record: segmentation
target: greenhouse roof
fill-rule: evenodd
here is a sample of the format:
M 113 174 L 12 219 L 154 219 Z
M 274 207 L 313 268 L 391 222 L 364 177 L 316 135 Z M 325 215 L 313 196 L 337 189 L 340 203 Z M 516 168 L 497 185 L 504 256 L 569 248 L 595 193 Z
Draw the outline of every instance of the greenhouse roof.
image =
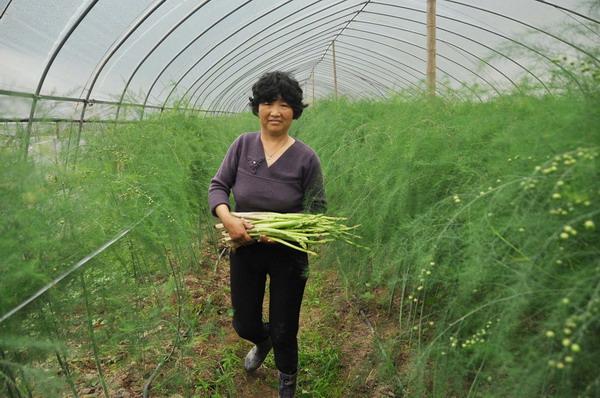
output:
M 260 0 L 201 1 L 171 0 L 125 2 L 114 0 L 69 0 L 41 2 L 0 0 L 0 120 L 9 121 L 117 119 L 123 104 L 143 106 L 146 114 L 183 103 L 188 107 L 213 112 L 237 112 L 245 110 L 252 83 L 264 72 L 277 69 L 291 71 L 303 86 L 306 101 L 339 94 L 351 99 L 386 97 L 395 92 L 418 93 L 424 91 L 428 64 L 428 4 L 426 0 L 383 1 L 323 0 L 288 0 L 275 2 Z M 518 88 L 523 79 L 538 85 L 542 91 L 552 92 L 550 69 L 572 61 L 599 61 L 588 49 L 597 39 L 597 1 L 490 0 L 470 1 L 440 0 L 435 5 L 435 19 L 430 19 L 435 45 L 435 78 L 437 95 L 444 96 L 461 86 L 478 98 Z

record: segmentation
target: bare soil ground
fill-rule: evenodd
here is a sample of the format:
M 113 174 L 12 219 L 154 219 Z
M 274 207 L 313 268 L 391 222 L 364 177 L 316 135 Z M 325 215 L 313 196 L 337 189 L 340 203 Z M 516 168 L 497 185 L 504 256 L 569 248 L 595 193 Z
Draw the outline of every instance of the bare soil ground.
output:
M 252 374 L 247 374 L 243 369 L 243 358 L 252 345 L 238 337 L 231 326 L 231 306 L 229 294 L 229 265 L 225 256 L 215 269 L 216 256 L 211 255 L 197 271 L 184 276 L 185 287 L 198 320 L 194 333 L 182 349 L 175 353 L 156 378 L 150 396 L 185 397 L 219 397 L 262 398 L 277 397 L 278 374 L 271 353 L 261 368 Z M 327 397 L 395 397 L 394 393 L 378 377 L 378 362 L 376 350 L 376 336 L 393 333 L 393 326 L 380 310 L 347 296 L 335 271 L 330 269 L 317 269 L 312 266 L 306 290 L 301 315 L 299 338 L 300 350 L 304 348 L 318 352 L 320 344 L 335 351 L 339 362 L 336 369 L 337 377 L 330 391 L 319 390 L 318 394 L 304 389 L 303 385 L 310 384 L 312 378 L 319 376 L 306 369 L 300 369 L 297 396 L 302 397 L 322 396 Z M 168 341 L 156 352 L 156 356 L 145 363 L 118 360 L 111 366 L 107 366 L 104 372 L 111 396 L 125 398 L 142 396 L 143 384 L 156 365 L 156 360 L 169 351 L 172 341 Z M 89 358 L 72 361 L 72 365 L 85 379 L 77 386 L 81 397 L 104 397 L 100 383 L 89 382 L 97 378 L 93 360 Z M 186 374 L 181 377 L 187 387 L 170 389 L 161 385 L 161 379 L 171 372 L 182 372 Z M 267 316 L 268 288 L 265 300 L 265 317 Z M 169 391 L 166 395 L 157 391 Z

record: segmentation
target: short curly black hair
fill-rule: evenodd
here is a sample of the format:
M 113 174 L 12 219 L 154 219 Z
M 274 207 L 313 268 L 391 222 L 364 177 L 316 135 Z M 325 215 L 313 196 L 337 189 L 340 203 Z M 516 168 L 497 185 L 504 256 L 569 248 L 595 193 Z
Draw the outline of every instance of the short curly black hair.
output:
M 276 71 L 263 74 L 259 79 L 252 87 L 252 91 L 253 97 L 249 98 L 249 105 L 254 115 L 258 115 L 259 104 L 264 103 L 271 102 L 279 98 L 281 98 L 290 105 L 293 111 L 293 119 L 297 119 L 301 116 L 303 111 L 308 105 L 302 103 L 303 94 L 302 90 L 297 80 L 287 72 Z

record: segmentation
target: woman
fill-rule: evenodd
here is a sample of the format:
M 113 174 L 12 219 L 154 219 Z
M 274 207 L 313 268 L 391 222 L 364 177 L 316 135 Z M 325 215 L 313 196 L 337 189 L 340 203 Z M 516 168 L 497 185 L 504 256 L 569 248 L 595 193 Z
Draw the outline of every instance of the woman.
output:
M 279 397 L 293 397 L 295 392 L 298 356 L 297 336 L 301 303 L 307 278 L 308 259 L 306 254 L 262 238 L 257 242 L 248 235 L 247 230 L 252 228 L 251 223 L 230 214 L 229 193 L 233 192 L 237 211 L 310 212 L 323 212 L 326 206 L 319 158 L 309 146 L 291 137 L 288 132 L 293 120 L 299 118 L 306 106 L 302 102 L 302 91 L 297 81 L 287 73 L 272 72 L 263 75 L 253 86 L 250 106 L 260 122 L 260 132 L 242 134 L 230 147 L 209 188 L 209 203 L 212 213 L 220 219 L 237 249 L 230 254 L 230 276 L 232 305 L 234 310 L 233 326 L 239 336 L 255 344 L 245 358 L 244 368 L 250 372 L 256 370 L 262 363 L 270 350 L 274 350 L 275 362 L 280 374 Z M 267 273 L 270 279 L 269 323 L 263 322 L 262 309 Z

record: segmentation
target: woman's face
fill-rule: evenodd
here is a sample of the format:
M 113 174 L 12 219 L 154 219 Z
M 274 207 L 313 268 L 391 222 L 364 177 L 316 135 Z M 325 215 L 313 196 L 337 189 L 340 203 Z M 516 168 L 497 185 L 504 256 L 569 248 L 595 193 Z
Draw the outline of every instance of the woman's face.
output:
M 287 133 L 293 120 L 293 110 L 290 105 L 285 102 L 285 100 L 279 98 L 271 102 L 263 103 L 259 103 L 258 114 L 261 126 L 261 131 L 273 135 L 281 135 Z

